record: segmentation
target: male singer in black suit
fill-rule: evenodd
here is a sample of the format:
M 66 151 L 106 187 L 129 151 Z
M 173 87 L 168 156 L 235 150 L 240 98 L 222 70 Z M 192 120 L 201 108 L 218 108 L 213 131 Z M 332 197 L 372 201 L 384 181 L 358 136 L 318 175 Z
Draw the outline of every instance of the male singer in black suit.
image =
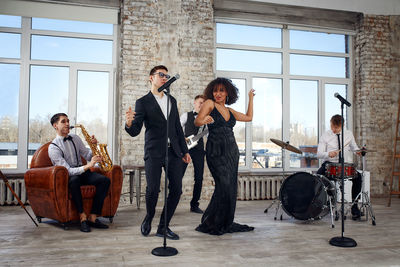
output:
M 168 148 L 168 172 L 169 190 L 167 202 L 167 217 L 166 226 L 167 238 L 176 240 L 180 237 L 169 229 L 169 223 L 174 213 L 182 193 L 182 160 L 187 164 L 191 160 L 180 123 L 176 100 L 173 96 L 168 96 L 162 92 L 157 91 L 169 79 L 168 70 L 165 66 L 159 65 L 151 69 L 149 79 L 151 86 L 151 91 L 147 94 L 136 101 L 134 113 L 130 107 L 126 114 L 126 121 L 125 130 L 133 137 L 137 136 L 140 132 L 144 123 L 146 129 L 145 136 L 144 154 L 146 178 L 147 183 L 146 190 L 146 209 L 147 213 L 141 226 L 141 232 L 145 237 L 151 232 L 151 223 L 154 216 L 159 193 L 162 168 L 166 166 L 165 158 L 167 135 L 166 137 L 167 122 L 166 118 L 167 112 L 167 102 L 169 99 L 169 125 Z M 156 235 L 164 237 L 164 214 L 165 210 L 163 209 L 157 231 Z
M 205 155 L 203 138 L 198 140 L 198 144 L 194 147 L 189 150 L 189 153 L 193 162 L 194 172 L 194 183 L 193 194 L 192 199 L 190 203 L 190 211 L 192 212 L 200 214 L 204 212 L 199 208 L 199 201 L 201 193 L 202 187 L 204 167 L 204 161 Z M 193 106 L 194 110 L 181 115 L 180 120 L 186 138 L 192 135 L 196 136 L 197 135 L 204 131 L 206 126 L 198 127 L 194 126 L 194 121 L 201 107 L 205 100 L 202 95 L 197 95 L 194 100 Z M 183 163 L 183 175 L 185 172 L 188 165 L 189 164 Z

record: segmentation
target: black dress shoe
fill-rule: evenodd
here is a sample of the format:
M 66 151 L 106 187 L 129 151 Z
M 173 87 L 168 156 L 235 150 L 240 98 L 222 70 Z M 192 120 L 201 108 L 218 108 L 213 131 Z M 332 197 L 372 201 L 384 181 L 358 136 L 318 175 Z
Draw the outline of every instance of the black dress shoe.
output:
M 173 240 L 179 240 L 179 235 L 178 235 L 171 231 L 169 227 L 167 227 L 166 236 L 166 238 Z M 163 237 L 164 237 L 164 229 L 163 227 L 159 227 L 157 231 L 156 236 Z
M 92 227 L 102 229 L 108 229 L 109 227 L 109 226 L 103 223 L 98 219 L 96 219 L 95 222 L 93 222 L 89 220 L 88 219 L 88 224 Z
M 203 214 L 203 211 L 198 207 L 191 207 L 190 210 L 192 212 L 200 214 Z
M 91 232 L 91 229 L 89 225 L 87 220 L 83 221 L 82 221 L 80 225 L 80 231 L 85 232 Z
M 149 235 L 149 234 L 151 230 L 151 226 L 152 218 L 150 218 L 150 217 L 146 215 L 146 216 L 143 221 L 141 225 L 141 231 L 142 235 L 146 236 Z
M 357 220 L 360 219 L 361 215 L 361 213 L 359 209 L 357 204 L 354 204 L 351 209 L 352 217 L 353 220 Z

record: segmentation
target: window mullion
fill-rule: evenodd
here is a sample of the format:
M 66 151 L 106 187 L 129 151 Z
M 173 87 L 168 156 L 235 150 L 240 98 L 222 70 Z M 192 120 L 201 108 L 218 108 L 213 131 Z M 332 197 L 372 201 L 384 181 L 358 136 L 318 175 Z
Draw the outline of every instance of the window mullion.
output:
M 111 154 L 111 159 L 115 162 L 119 162 L 118 143 L 119 138 L 115 138 L 120 131 L 116 130 L 120 128 L 119 123 L 119 110 L 114 108 L 119 106 L 118 97 L 119 91 L 118 93 L 117 76 L 118 49 L 120 46 L 119 39 L 116 33 L 120 32 L 119 31 L 119 26 L 114 24 L 113 35 L 113 60 L 112 60 L 114 68 L 109 72 L 110 83 L 109 88 L 109 98 L 108 102 L 109 108 L 108 110 L 114 112 L 109 112 L 108 121 L 108 143 L 109 147 L 108 150 Z
M 29 114 L 29 81 L 30 73 L 29 69 L 30 55 L 30 37 L 31 19 L 27 17 L 22 17 L 21 26 L 22 30 L 21 39 L 21 47 L 20 82 L 19 108 L 18 119 L 18 144 L 17 167 L 17 171 L 26 171 L 28 164 L 28 150 Z
M 353 78 L 354 78 L 352 74 L 353 74 L 354 65 L 353 54 L 354 50 L 352 42 L 354 37 L 350 36 L 346 39 L 348 40 L 347 47 L 349 52 L 350 58 L 349 56 L 348 63 L 349 73 L 347 78 L 351 79 L 350 80 L 347 84 L 347 93 L 348 99 L 350 103 L 354 104 L 353 101 Z M 348 116 L 348 121 L 347 125 L 349 129 L 353 129 L 354 125 L 353 124 L 353 108 L 347 108 Z
M 289 30 L 284 28 L 282 31 L 282 45 L 283 49 L 282 58 L 283 56 L 282 65 L 283 80 L 282 95 L 282 140 L 285 142 L 289 140 L 290 136 L 290 81 L 289 77 L 290 73 L 290 46 L 289 48 L 290 41 Z M 283 150 L 282 159 L 282 165 L 283 171 L 289 170 L 290 166 L 290 152 Z
M 113 140 L 115 140 L 118 138 L 114 138 L 116 123 L 118 122 L 117 117 L 116 117 L 114 112 L 108 112 L 108 116 L 107 135 L 107 140 L 108 150 L 110 154 L 111 159 L 115 162 L 117 153 L 118 152 L 113 149 L 117 147 L 117 144 L 114 144 Z M 114 105 L 115 106 L 119 106 L 115 104 L 116 102 L 117 94 L 115 89 L 114 91 L 114 87 L 116 83 L 116 70 L 109 72 L 109 76 L 108 97 L 108 110 L 110 111 L 114 111 Z M 118 111 L 115 111 L 117 113 L 118 115 Z
M 246 160 L 246 165 L 248 169 L 252 169 L 252 144 L 253 140 L 252 127 L 252 122 L 246 122 L 245 130 L 245 134 Z M 252 78 L 249 74 L 246 78 L 246 87 L 245 104 L 245 108 L 244 113 L 246 113 L 248 106 L 248 99 L 247 95 L 249 91 L 252 86 Z
M 69 71 L 69 83 L 68 104 L 68 113 L 70 120 L 70 125 L 74 125 L 78 123 L 77 120 L 77 93 L 78 95 L 77 88 L 77 83 L 78 67 L 74 64 L 70 66 Z

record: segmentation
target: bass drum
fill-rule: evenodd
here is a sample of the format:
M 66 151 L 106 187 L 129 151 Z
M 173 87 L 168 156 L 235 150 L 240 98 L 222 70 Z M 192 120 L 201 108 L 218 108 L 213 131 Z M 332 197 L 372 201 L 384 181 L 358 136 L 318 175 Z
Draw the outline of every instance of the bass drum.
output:
M 334 206 L 336 202 L 336 198 L 335 189 L 331 182 L 326 177 L 319 175 L 314 175 L 304 172 L 298 172 L 286 178 L 282 184 L 279 196 L 283 210 L 289 215 L 297 219 L 301 220 L 320 219 L 330 212 L 330 206 L 329 199 L 331 200 L 331 204 Z

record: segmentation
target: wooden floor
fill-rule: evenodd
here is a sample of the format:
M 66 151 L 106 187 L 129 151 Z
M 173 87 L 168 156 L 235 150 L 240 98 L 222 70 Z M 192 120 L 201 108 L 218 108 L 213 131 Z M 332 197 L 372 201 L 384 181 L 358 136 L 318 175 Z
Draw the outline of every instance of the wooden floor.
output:
M 116 217 L 108 230 L 94 230 L 90 233 L 79 232 L 77 224 L 67 231 L 59 227 L 55 222 L 44 220 L 37 228 L 21 208 L 16 206 L 0 207 L 0 266 L 131 266 L 135 265 L 146 266 L 288 266 L 400 266 L 400 199 L 394 197 L 391 208 L 386 207 L 386 199 L 373 199 L 373 207 L 376 215 L 377 225 L 373 226 L 370 221 L 359 221 L 345 220 L 345 236 L 353 238 L 358 244 L 356 248 L 342 248 L 331 246 L 328 241 L 333 237 L 341 235 L 341 222 L 337 220 L 335 228 L 331 228 L 329 215 L 318 221 L 301 221 L 290 218 L 285 214 L 282 221 L 274 219 L 274 212 L 262 213 L 271 201 L 237 201 L 236 221 L 254 226 L 255 232 L 228 234 L 221 236 L 210 236 L 193 230 L 199 223 L 201 216 L 188 211 L 189 203 L 181 202 L 171 223 L 171 229 L 180 235 L 181 239 L 177 241 L 168 241 L 168 245 L 178 249 L 178 255 L 171 257 L 157 257 L 150 254 L 153 248 L 161 246 L 164 239 L 154 236 L 161 208 L 158 208 L 151 235 L 144 238 L 140 233 L 140 225 L 145 213 L 144 207 L 138 211 L 135 205 L 126 204 L 120 206 Z M 200 207 L 205 208 L 207 203 L 203 202 Z

